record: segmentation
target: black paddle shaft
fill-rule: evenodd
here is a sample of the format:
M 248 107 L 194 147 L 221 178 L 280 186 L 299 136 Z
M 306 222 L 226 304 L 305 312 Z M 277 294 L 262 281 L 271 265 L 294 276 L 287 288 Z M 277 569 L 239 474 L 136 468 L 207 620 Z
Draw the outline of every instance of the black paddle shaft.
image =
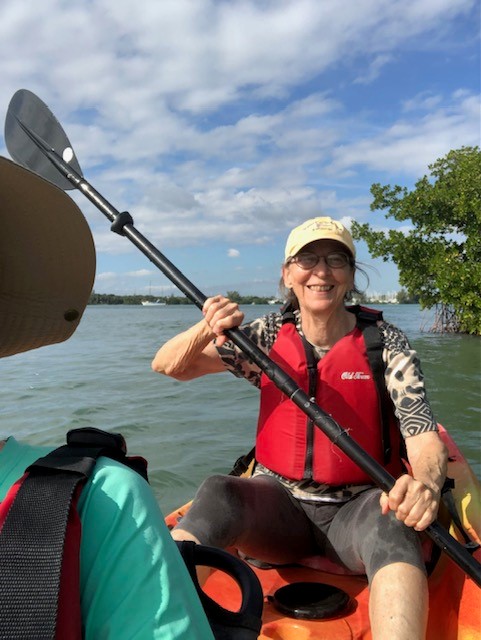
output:
M 387 493 L 395 485 L 395 479 L 380 464 L 364 451 L 334 419 L 320 408 L 297 384 L 289 375 L 257 347 L 239 328 L 236 327 L 225 331 L 226 336 L 250 358 L 274 383 L 278 388 L 308 416 L 317 427 L 371 478 L 378 487 Z M 54 150 L 39 136 L 17 118 L 18 124 L 39 149 L 46 155 L 58 170 L 73 186 L 81 191 L 112 223 L 111 230 L 126 237 L 188 297 L 201 310 L 207 298 L 148 240 L 135 228 L 132 216 L 127 212 L 119 212 Z M 481 564 L 443 527 L 436 520 L 424 530 L 438 546 L 481 587 Z

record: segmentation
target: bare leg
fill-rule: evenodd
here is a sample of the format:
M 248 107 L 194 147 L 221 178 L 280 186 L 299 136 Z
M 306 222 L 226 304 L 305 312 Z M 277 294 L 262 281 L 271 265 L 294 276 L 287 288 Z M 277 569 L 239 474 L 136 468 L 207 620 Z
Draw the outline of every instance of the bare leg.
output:
M 420 569 L 409 564 L 398 562 L 381 568 L 377 571 L 372 580 L 370 592 L 370 617 L 373 640 L 424 640 L 427 626 L 428 604 L 428 593 L 426 577 Z
M 171 531 L 172 539 L 179 541 L 192 541 L 197 544 L 200 544 L 200 541 L 192 534 L 185 530 L 180 528 L 176 528 Z

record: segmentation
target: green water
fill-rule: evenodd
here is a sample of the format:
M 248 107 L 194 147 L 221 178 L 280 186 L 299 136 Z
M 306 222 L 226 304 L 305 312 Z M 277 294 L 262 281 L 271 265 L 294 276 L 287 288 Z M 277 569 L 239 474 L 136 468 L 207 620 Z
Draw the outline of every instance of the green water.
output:
M 165 512 L 190 499 L 202 479 L 213 472 L 226 472 L 236 458 L 251 448 L 255 433 L 258 392 L 247 383 L 228 374 L 209 376 L 184 384 L 152 373 L 150 362 L 156 350 L 164 341 L 201 318 L 197 307 L 92 306 L 88 308 L 78 330 L 69 341 L 2 360 L 1 433 L 5 436 L 11 434 L 40 443 L 60 443 L 69 427 L 91 426 L 120 431 L 127 437 L 130 451 L 148 457 L 151 482 Z M 387 305 L 383 307 L 386 318 L 404 330 L 419 353 L 426 377 L 428 394 L 437 419 L 449 430 L 477 473 L 481 478 L 481 339 L 467 336 L 435 335 L 421 332 L 421 327 L 430 325 L 430 317 L 413 305 Z M 244 309 L 247 318 L 251 319 L 274 309 L 267 306 L 251 306 Z

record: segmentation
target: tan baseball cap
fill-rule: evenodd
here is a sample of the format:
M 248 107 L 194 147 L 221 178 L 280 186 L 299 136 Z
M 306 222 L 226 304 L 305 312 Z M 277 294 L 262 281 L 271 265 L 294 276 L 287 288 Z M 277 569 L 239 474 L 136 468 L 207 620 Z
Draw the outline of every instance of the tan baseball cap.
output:
M 285 250 L 285 261 L 297 254 L 303 247 L 312 242 L 325 239 L 334 240 L 342 244 L 348 248 L 353 257 L 355 257 L 355 249 L 352 237 L 348 230 L 340 222 L 328 217 L 317 217 L 306 221 L 292 230 L 288 237 Z
M 37 175 L 5 158 L 0 156 L 0 358 L 39 347 L 64 341 L 71 336 L 77 327 L 87 304 L 94 282 L 96 261 L 93 239 L 85 218 L 73 200 L 60 189 Z

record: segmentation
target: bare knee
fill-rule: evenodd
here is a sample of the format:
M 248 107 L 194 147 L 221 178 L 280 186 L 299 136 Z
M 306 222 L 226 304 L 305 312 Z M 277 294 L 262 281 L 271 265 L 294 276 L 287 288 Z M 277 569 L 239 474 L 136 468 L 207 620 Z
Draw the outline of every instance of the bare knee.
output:
M 174 540 L 179 541 L 191 541 L 197 544 L 201 544 L 197 537 L 184 529 L 180 528 L 175 528 L 171 531 L 171 535 Z
M 406 563 L 399 562 L 382 567 L 376 572 L 371 582 L 370 601 L 370 610 L 371 626 L 374 640 L 424 640 L 427 626 L 428 604 L 428 592 L 426 576 L 420 568 Z

